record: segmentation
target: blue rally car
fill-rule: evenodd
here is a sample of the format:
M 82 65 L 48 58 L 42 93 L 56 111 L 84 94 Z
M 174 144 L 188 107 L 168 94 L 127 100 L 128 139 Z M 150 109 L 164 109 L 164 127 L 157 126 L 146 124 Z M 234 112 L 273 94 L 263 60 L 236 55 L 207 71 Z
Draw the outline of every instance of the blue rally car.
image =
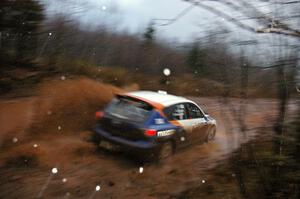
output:
M 206 115 L 198 105 L 192 101 L 185 98 L 167 94 L 166 92 L 137 91 L 118 95 L 108 104 L 104 111 L 96 111 L 97 124 L 94 130 L 95 134 L 96 142 L 106 148 L 116 145 L 124 147 L 133 151 L 138 154 L 149 154 L 153 155 L 159 160 L 165 159 L 174 153 L 179 148 L 203 141 L 210 141 L 215 137 L 216 131 L 216 121 L 208 115 Z

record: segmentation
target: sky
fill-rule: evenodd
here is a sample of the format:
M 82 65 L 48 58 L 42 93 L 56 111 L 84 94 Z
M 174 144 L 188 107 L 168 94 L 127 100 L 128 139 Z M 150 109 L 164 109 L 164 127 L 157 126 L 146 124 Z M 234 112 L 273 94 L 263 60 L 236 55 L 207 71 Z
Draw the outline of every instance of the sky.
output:
M 119 31 L 125 30 L 133 33 L 136 32 L 143 32 L 152 19 L 168 19 L 173 18 L 186 8 L 190 6 L 190 4 L 181 0 L 84 0 L 86 1 L 78 0 L 58 0 L 56 1 L 47 1 L 47 10 L 51 15 L 62 12 L 66 14 L 74 13 L 74 11 L 81 10 L 80 14 L 71 14 L 74 18 L 84 24 L 96 27 L 101 24 L 105 24 Z M 176 39 L 180 41 L 186 41 L 198 36 L 202 32 L 210 30 L 224 22 L 222 19 L 204 10 L 198 8 L 194 8 L 174 23 L 168 26 L 160 26 L 164 21 L 156 21 L 156 26 L 159 36 L 171 39 Z M 65 1 L 69 2 L 64 4 Z
M 132 33 L 143 33 L 152 19 L 170 19 L 175 17 L 186 8 L 191 5 L 183 0 L 50 0 L 41 0 L 46 6 L 46 12 L 51 16 L 62 13 L 81 23 L 83 28 L 90 29 L 96 28 L 104 24 L 114 31 L 126 31 Z M 231 32 L 227 38 L 231 45 L 231 50 L 239 53 L 241 48 L 256 57 L 257 60 L 263 60 L 268 63 L 274 61 L 274 46 L 279 38 L 270 36 L 270 34 L 260 34 L 250 33 L 236 26 L 220 17 L 205 10 L 195 7 L 173 24 L 166 26 L 159 26 L 164 22 L 156 21 L 156 36 L 167 41 L 179 43 L 192 42 L 195 38 L 199 38 L 209 31 L 220 31 L 224 26 Z M 210 1 L 209 5 L 215 7 L 229 14 L 235 18 L 240 19 L 254 27 L 260 28 L 253 21 L 245 20 L 245 17 L 240 15 L 236 12 L 227 8 L 216 2 Z M 256 1 L 255 6 L 264 9 L 269 9 L 268 2 Z M 258 41 L 256 45 L 239 46 L 234 43 L 253 41 Z M 268 12 L 271 10 L 262 10 Z M 291 43 L 295 42 L 291 39 Z

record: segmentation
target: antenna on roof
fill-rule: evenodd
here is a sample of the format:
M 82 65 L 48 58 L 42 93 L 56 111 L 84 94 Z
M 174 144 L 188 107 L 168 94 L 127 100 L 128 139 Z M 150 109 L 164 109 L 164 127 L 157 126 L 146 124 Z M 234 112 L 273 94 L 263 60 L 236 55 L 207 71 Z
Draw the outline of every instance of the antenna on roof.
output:
M 163 94 L 167 94 L 167 91 L 159 90 L 158 89 L 158 93 Z

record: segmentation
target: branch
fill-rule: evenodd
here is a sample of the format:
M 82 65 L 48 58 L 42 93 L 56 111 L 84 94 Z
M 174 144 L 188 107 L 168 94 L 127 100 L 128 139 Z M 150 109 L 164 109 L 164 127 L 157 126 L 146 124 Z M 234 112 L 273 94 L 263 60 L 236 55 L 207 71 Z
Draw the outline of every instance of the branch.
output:
M 295 30 L 293 31 L 291 31 L 279 28 L 264 28 L 260 29 L 257 29 L 256 32 L 259 33 L 270 33 L 281 34 L 283 35 L 295 37 L 300 39 L 300 32 Z
M 272 27 L 263 28 L 261 29 L 257 29 L 251 26 L 241 22 L 235 18 L 234 18 L 228 14 L 214 7 L 206 5 L 199 1 L 195 0 L 183 0 L 190 3 L 195 6 L 199 7 L 208 11 L 216 15 L 221 17 L 225 20 L 232 23 L 245 30 L 255 33 L 268 33 L 279 34 L 289 36 L 291 37 L 300 39 L 300 31 L 291 28 L 287 25 L 277 20 L 273 20 L 273 18 L 265 15 L 255 8 L 253 5 L 246 2 L 242 0 L 240 0 L 240 2 L 243 6 L 252 10 L 252 12 L 260 16 L 255 19 L 261 19 L 265 20 L 264 26 L 266 22 Z M 245 15 L 249 16 L 249 12 L 248 15 L 245 10 L 243 11 L 240 9 L 241 7 L 229 2 L 225 2 L 215 1 L 221 3 L 222 3 L 228 7 L 233 8 L 233 9 L 243 13 Z M 172 23 L 174 22 L 173 20 Z
M 153 21 L 169 21 L 167 22 L 159 25 L 162 26 L 166 26 L 170 25 L 175 22 L 181 18 L 194 8 L 194 5 L 190 5 L 190 6 L 186 8 L 182 11 L 176 16 L 174 18 L 168 19 L 153 19 Z
M 218 16 L 219 16 L 232 23 L 243 29 L 247 30 L 251 32 L 256 32 L 256 30 L 252 27 L 243 23 L 242 23 L 229 15 L 226 13 L 219 10 L 214 7 L 209 6 L 202 3 L 198 1 L 190 0 L 184 0 L 191 3 L 195 6 L 201 7 L 202 8 Z
M 300 1 L 299 0 L 295 0 L 295 1 L 281 2 L 274 2 L 274 4 L 282 4 L 280 5 L 285 4 L 295 4 L 300 3 Z

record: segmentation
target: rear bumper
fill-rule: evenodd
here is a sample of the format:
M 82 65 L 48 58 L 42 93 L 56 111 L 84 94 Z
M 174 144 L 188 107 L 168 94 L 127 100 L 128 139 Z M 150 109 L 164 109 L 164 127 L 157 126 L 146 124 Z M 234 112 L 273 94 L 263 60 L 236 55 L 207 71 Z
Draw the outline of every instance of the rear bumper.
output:
M 123 138 L 122 137 L 114 136 L 100 128 L 101 127 L 96 127 L 94 130 L 94 131 L 96 135 L 97 136 L 103 140 L 111 142 L 111 143 L 119 145 L 128 149 L 138 150 L 140 152 L 154 152 L 156 151 L 158 147 L 157 143 L 149 141 L 142 140 L 134 141 Z

